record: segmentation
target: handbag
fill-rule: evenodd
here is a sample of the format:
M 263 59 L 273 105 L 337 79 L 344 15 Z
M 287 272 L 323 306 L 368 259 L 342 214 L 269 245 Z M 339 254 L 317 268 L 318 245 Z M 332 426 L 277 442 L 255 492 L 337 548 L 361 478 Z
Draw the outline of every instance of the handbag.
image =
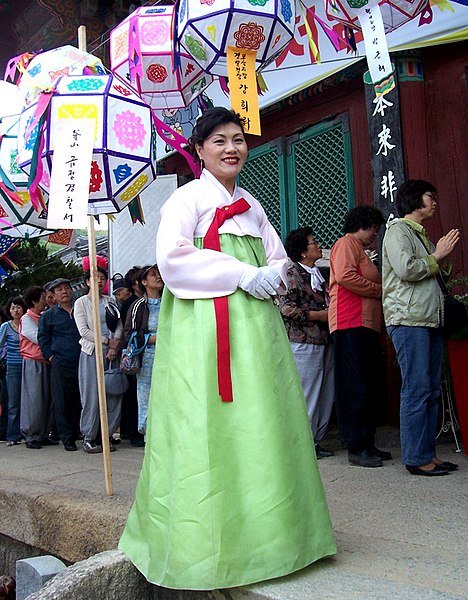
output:
M 141 354 L 145 349 L 151 334 L 145 334 L 143 346 L 138 348 L 137 341 L 137 332 L 133 331 L 129 339 L 126 348 L 122 350 L 121 361 L 120 365 L 123 372 L 128 375 L 133 375 L 137 373 L 141 366 Z
M 116 305 L 111 302 L 105 307 L 105 319 L 107 327 L 111 333 L 115 333 L 120 317 L 120 312 Z
M 445 283 L 438 275 L 437 279 L 442 291 L 444 295 L 444 320 L 443 329 L 446 336 L 450 337 L 468 326 L 468 313 L 464 303 L 451 295 Z
M 127 391 L 129 384 L 128 380 L 117 361 L 109 361 L 108 366 L 104 372 L 104 376 L 106 395 L 117 396 L 124 394 Z

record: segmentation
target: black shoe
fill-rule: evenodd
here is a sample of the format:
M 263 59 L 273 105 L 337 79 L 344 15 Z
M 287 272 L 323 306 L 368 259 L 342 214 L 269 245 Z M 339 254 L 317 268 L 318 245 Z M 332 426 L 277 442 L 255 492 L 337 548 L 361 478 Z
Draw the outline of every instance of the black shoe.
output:
M 437 465 L 436 465 L 438 469 L 444 470 L 448 472 L 450 472 L 454 471 L 458 469 L 458 464 L 453 463 L 448 461 L 445 461 L 441 463 Z
M 93 440 L 88 441 L 84 439 L 83 444 L 83 450 L 88 454 L 93 454 L 102 453 L 102 448 L 101 446 L 96 444 Z
M 143 447 L 145 446 L 145 442 L 144 439 L 136 438 L 132 438 L 130 442 L 131 446 L 136 447 Z
M 77 451 L 77 447 L 75 442 L 71 441 L 67 441 L 69 442 L 64 442 L 64 450 L 69 451 Z
M 315 448 L 316 454 L 317 459 L 327 458 L 336 455 L 333 451 L 322 448 L 319 444 L 315 444 Z
M 32 442 L 26 442 L 25 444 L 26 448 L 31 449 L 41 449 L 42 447 L 41 443 L 35 440 L 30 441 Z
M 381 459 L 366 448 L 365 450 L 354 452 L 348 450 L 348 458 L 350 465 L 364 467 L 369 468 L 382 467 L 383 465 L 382 459 Z
M 40 443 L 41 443 L 42 446 L 55 446 L 59 444 L 59 442 L 54 440 L 49 437 L 47 438 L 43 438 Z
M 116 438 L 113 436 L 111 436 L 110 439 L 110 443 L 115 446 L 121 444 L 121 440 L 120 438 Z
M 413 475 L 427 476 L 429 477 L 436 476 L 440 476 L 446 475 L 450 472 L 445 469 L 441 469 L 440 466 L 436 466 L 433 470 L 425 470 L 415 466 L 410 466 L 406 465 L 406 468 L 409 473 Z
M 390 452 L 379 449 L 375 446 L 369 448 L 369 450 L 373 455 L 378 457 L 379 458 L 384 461 L 391 460 L 392 460 L 392 455 Z

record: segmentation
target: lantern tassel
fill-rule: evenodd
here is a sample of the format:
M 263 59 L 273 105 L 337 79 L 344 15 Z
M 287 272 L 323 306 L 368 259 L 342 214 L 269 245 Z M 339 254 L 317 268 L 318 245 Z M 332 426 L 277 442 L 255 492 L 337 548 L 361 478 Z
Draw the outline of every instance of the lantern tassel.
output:
M 219 84 L 221 89 L 224 93 L 225 95 L 229 96 L 229 90 L 228 81 L 226 77 L 219 77 Z
M 201 174 L 201 169 L 194 159 L 191 154 L 184 149 L 183 146 L 188 144 L 187 138 L 185 138 L 176 131 L 172 129 L 156 116 L 154 109 L 151 112 L 154 125 L 158 134 L 163 140 L 166 143 L 183 155 L 193 173 L 195 178 L 199 178 Z
M 20 197 L 15 190 L 11 190 L 5 183 L 0 181 L 0 188 L 7 197 L 14 202 L 20 206 L 23 206 L 24 204 Z
M 132 17 L 130 21 L 129 44 L 129 50 L 130 80 L 132 84 L 135 81 L 137 76 L 143 78 L 142 57 L 138 27 L 138 21 L 136 17 Z
M 303 15 L 304 24 L 306 31 L 309 43 L 311 54 L 315 63 L 317 64 L 321 64 L 320 52 L 318 46 L 318 33 L 314 21 L 314 16 L 313 12 L 309 8 L 305 8 L 303 4 L 300 4 Z
M 30 175 L 28 182 L 28 186 L 31 202 L 35 210 L 38 211 L 40 207 L 45 208 L 43 199 L 39 187 L 39 182 L 42 180 L 43 172 L 42 153 L 45 143 L 43 132 L 43 127 L 45 120 L 45 114 L 39 120 L 37 137 L 35 141 L 32 155 Z
M 348 44 L 331 28 L 319 17 L 317 15 L 313 7 L 306 8 L 306 12 L 319 24 L 331 43 L 334 47 L 337 52 L 348 47 Z
M 133 225 L 138 221 L 143 225 L 145 224 L 145 220 L 142 207 L 140 196 L 138 195 L 129 202 L 128 207 Z

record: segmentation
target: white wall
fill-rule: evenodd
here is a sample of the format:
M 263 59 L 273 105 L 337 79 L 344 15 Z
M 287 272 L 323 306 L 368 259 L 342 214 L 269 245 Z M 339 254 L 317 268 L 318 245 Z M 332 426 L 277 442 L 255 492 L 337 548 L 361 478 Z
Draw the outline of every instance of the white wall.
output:
M 178 175 L 161 175 L 140 195 L 145 221 L 144 225 L 137 223 L 133 225 L 128 208 L 115 215 L 115 221 L 109 221 L 109 243 L 110 277 L 119 272 L 123 275 L 134 265 L 142 266 L 146 264 L 152 264 L 156 262 L 156 236 L 160 220 L 160 208 L 177 187 Z

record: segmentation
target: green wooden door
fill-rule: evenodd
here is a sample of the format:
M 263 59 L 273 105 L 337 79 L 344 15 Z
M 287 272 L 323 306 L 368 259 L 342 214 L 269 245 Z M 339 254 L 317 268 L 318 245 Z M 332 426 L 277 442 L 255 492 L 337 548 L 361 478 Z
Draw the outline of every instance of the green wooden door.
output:
M 337 118 L 309 127 L 301 132 L 262 146 L 251 151 L 249 158 L 239 178 L 239 184 L 250 192 L 260 201 L 273 225 L 284 239 L 289 231 L 298 227 L 309 225 L 313 227 L 316 236 L 324 248 L 330 248 L 340 235 L 344 216 L 348 209 L 354 205 L 354 189 L 349 129 L 346 114 Z

